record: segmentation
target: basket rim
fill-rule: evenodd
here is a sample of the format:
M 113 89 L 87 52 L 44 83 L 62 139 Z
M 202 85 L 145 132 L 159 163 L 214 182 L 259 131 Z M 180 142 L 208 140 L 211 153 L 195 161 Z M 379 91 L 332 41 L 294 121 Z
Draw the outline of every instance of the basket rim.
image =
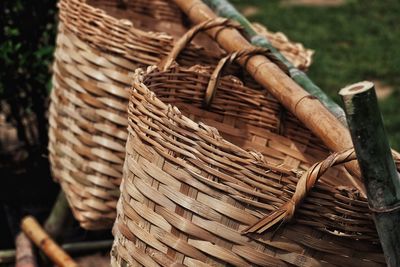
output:
M 245 149 L 225 139 L 220 133 L 218 129 L 203 122 L 197 122 L 184 115 L 178 107 L 172 104 L 165 104 L 157 95 L 157 94 L 147 87 L 144 80 L 149 74 L 160 73 L 165 73 L 175 68 L 180 68 L 180 71 L 190 73 L 202 74 L 206 73 L 210 70 L 210 66 L 199 65 L 195 65 L 191 67 L 180 66 L 178 63 L 174 62 L 166 71 L 160 70 L 157 65 L 148 66 L 146 69 L 141 68 L 137 68 L 132 75 L 133 82 L 133 86 L 131 87 L 130 98 L 128 109 L 128 121 L 130 115 L 129 108 L 132 104 L 132 91 L 137 91 L 135 84 L 145 90 L 143 97 L 152 102 L 161 105 L 167 116 L 182 126 L 182 122 L 178 122 L 175 118 L 179 117 L 180 121 L 184 120 L 188 124 L 184 126 L 190 128 L 196 132 L 200 132 L 210 138 L 219 142 L 223 141 L 227 145 L 233 150 L 235 151 L 235 155 L 245 156 L 256 164 L 260 164 L 264 167 L 271 169 L 271 171 L 279 170 L 279 172 L 291 175 L 298 175 L 297 170 L 293 170 L 292 168 L 284 168 L 288 166 L 280 164 L 275 164 L 266 160 L 263 154 L 255 149 Z M 230 82 L 233 81 L 237 86 L 238 84 L 232 79 L 239 79 L 235 76 L 231 75 L 221 76 L 220 80 L 224 82 L 223 80 Z M 245 85 L 239 84 L 240 87 L 246 87 Z M 270 132 L 271 135 L 277 135 L 276 133 Z M 253 89 L 248 87 L 247 87 L 249 89 Z
M 151 38 L 159 40 L 159 38 L 166 40 L 172 40 L 174 39 L 171 35 L 164 31 L 149 31 L 143 30 L 135 26 L 133 22 L 127 19 L 117 18 L 109 14 L 106 10 L 89 4 L 87 0 L 61 0 L 57 5 L 60 11 L 59 18 L 70 31 L 72 29 L 68 25 L 68 23 L 64 22 L 61 16 L 60 16 L 63 9 L 68 13 L 68 9 L 63 8 L 63 4 L 69 7 L 73 1 L 75 8 L 79 8 L 80 12 L 87 13 L 96 13 L 101 15 L 101 21 L 111 22 L 117 26 L 125 28 L 126 32 L 130 32 L 142 35 Z M 150 17 L 139 13 L 133 12 L 136 16 L 137 15 L 144 17 Z M 170 21 L 168 23 L 178 24 L 180 23 Z

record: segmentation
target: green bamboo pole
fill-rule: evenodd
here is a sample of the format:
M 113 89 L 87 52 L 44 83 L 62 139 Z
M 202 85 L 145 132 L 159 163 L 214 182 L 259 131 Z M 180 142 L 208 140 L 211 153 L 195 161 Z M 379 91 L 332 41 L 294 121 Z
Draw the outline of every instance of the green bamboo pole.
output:
M 374 215 L 374 219 L 375 223 L 388 266 L 400 266 L 400 177 L 397 171 L 383 125 L 381 114 L 379 110 L 377 99 L 373 83 L 365 81 L 343 88 L 339 93 L 343 99 L 349 127 L 366 189 L 370 208 Z
M 346 125 L 345 113 L 342 108 L 329 97 L 302 71 L 298 69 L 288 60 L 271 44 L 267 38 L 258 34 L 250 22 L 231 4 L 226 0 L 203 0 L 218 15 L 235 20 L 243 27 L 245 32 L 249 36 L 251 44 L 262 47 L 268 48 L 275 57 L 277 59 L 286 66 L 292 79 L 305 90 L 312 95 L 318 98 L 327 109 L 344 125 Z
M 45 222 L 44 224 L 44 228 L 49 235 L 55 240 L 59 239 L 63 231 L 65 224 L 66 220 L 71 216 L 71 212 L 65 195 L 63 191 L 60 191 L 60 192 L 55 202 L 49 216 Z

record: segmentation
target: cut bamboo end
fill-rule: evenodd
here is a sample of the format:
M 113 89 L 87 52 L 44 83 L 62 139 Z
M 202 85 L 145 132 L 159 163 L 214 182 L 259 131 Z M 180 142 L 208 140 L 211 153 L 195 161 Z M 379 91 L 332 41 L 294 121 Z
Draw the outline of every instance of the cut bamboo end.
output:
M 35 256 L 35 255 L 32 248 L 32 244 L 28 238 L 24 233 L 19 233 L 16 238 L 15 241 L 16 252 L 15 257 L 16 262 L 15 263 L 15 267 L 37 267 Z
M 339 93 L 342 96 L 347 96 L 352 95 L 359 94 L 374 88 L 374 84 L 372 82 L 368 81 L 364 81 L 349 85 L 340 90 Z
M 377 230 L 388 266 L 400 266 L 400 251 L 397 246 L 400 242 L 400 231 L 398 227 L 400 220 L 400 177 L 397 171 L 386 135 L 375 91 L 374 84 L 366 81 L 347 86 L 339 92 L 343 100 L 348 122 L 349 128 L 360 168 L 367 191 L 369 207 L 372 212 Z
M 31 216 L 27 216 L 22 220 L 21 225 L 22 230 L 29 238 L 31 240 L 58 266 L 63 267 L 78 267 L 77 263 L 63 250 L 54 242 L 38 223 L 35 218 Z

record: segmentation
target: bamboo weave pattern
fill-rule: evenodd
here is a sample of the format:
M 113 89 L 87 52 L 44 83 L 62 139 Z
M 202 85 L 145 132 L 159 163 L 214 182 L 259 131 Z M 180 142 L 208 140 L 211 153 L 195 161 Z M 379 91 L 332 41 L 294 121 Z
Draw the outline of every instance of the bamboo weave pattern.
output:
M 256 87 L 251 83 L 242 83 L 238 78 L 231 76 L 222 77 L 215 97 L 209 110 L 202 109 L 202 103 L 212 70 L 207 67 L 195 66 L 191 68 L 180 67 L 176 64 L 162 72 L 155 67 L 136 71 L 128 111 L 129 116 L 128 137 L 117 219 L 113 230 L 115 237 L 112 255 L 114 267 L 126 264 L 130 266 L 162 266 L 174 264 L 186 266 L 353 266 L 384 266 L 384 260 L 366 199 L 358 195 L 357 191 L 346 184 L 349 174 L 341 167 L 331 168 L 321 179 L 297 211 L 293 223 L 263 233 L 243 235 L 243 231 L 292 199 L 300 175 L 313 163 L 327 157 L 329 153 L 290 113 L 281 118 L 282 107 L 264 90 Z

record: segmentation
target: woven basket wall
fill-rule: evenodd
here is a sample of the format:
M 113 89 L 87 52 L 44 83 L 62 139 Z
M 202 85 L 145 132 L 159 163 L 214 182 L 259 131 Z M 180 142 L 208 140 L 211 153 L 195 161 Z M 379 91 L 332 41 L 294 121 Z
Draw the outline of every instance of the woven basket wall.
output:
M 328 150 L 269 94 L 252 83 L 244 84 L 237 78 L 231 75 L 222 77 L 210 109 L 201 108 L 212 69 L 198 66 L 189 69 L 176 64 L 163 71 L 155 67 L 136 71 L 128 109 L 129 122 L 125 161 L 117 217 L 113 231 L 115 238 L 112 253 L 112 266 L 334 266 L 385 266 L 384 259 L 366 199 L 349 185 L 350 174 L 341 166 L 332 168 L 323 176 L 298 210 L 292 223 L 282 225 L 267 232 L 243 234 L 243 230 L 257 222 L 286 203 L 292 198 L 301 173 L 310 168 L 312 163 L 325 159 L 329 154 Z
M 49 136 L 50 140 L 49 147 L 51 167 L 54 178 L 60 182 L 75 216 L 83 228 L 88 229 L 110 228 L 114 222 L 125 153 L 127 118 L 126 110 L 129 96 L 127 89 L 131 80 L 130 73 L 139 67 L 155 64 L 171 50 L 174 37 L 182 35 L 186 30 L 182 22 L 182 13 L 169 1 L 152 0 L 146 1 L 95 1 L 63 0 L 59 2 L 60 21 L 55 54 L 53 86 L 49 116 L 50 127 Z M 208 51 L 215 50 L 216 45 L 203 36 L 180 57 L 180 63 L 184 65 L 192 65 L 196 62 L 210 63 L 215 61 Z M 305 70 L 311 62 L 307 50 L 303 48 L 290 53 L 294 62 L 301 62 L 299 66 Z M 288 41 L 281 46 L 286 52 L 297 45 Z M 276 36 L 260 28 L 263 34 L 270 34 L 271 38 Z M 200 49 L 200 45 L 207 49 Z

